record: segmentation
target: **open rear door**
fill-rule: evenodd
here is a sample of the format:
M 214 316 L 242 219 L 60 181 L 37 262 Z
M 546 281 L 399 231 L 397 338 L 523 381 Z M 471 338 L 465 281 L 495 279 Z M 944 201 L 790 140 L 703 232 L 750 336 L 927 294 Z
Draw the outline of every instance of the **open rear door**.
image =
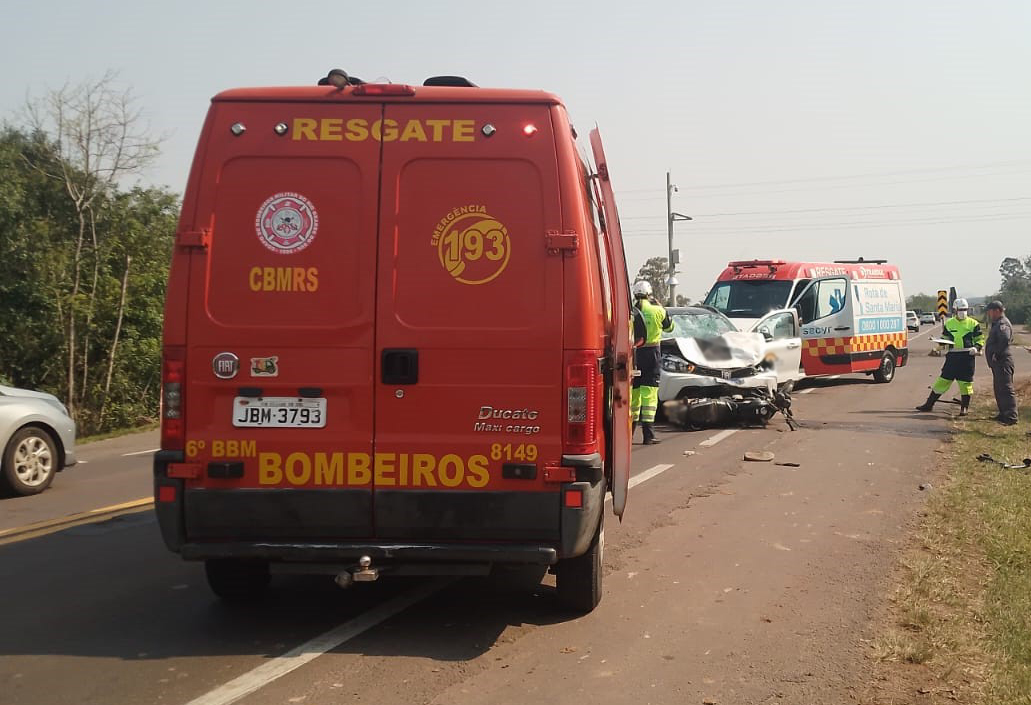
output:
M 632 340 L 629 283 L 619 219 L 600 133 L 596 127 L 589 135 L 597 170 L 597 182 L 600 188 L 604 235 L 611 270 L 610 279 L 612 288 L 613 316 L 610 337 L 614 364 L 612 398 L 612 453 L 607 462 L 612 482 L 612 501 L 614 514 L 622 518 L 626 505 L 629 486 L 631 447 L 630 395 L 632 364 Z

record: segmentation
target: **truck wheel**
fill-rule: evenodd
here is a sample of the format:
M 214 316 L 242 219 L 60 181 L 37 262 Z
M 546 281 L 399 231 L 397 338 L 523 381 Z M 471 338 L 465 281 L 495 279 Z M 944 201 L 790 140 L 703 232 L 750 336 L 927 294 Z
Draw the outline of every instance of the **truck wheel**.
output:
M 876 381 L 880 383 L 889 383 L 894 379 L 896 368 L 896 357 L 892 352 L 886 351 L 877 370 L 873 372 L 873 376 Z
M 38 427 L 28 426 L 17 431 L 11 438 L 0 459 L 0 487 L 20 496 L 26 496 L 40 493 L 47 489 L 53 481 L 59 460 L 56 445 L 50 434 Z
M 604 539 L 603 521 L 599 521 L 599 525 L 589 549 L 581 556 L 561 560 L 556 567 L 556 583 L 558 599 L 563 606 L 571 610 L 585 614 L 590 612 L 599 604 L 602 593 L 602 582 Z
M 207 581 L 212 591 L 221 599 L 234 602 L 254 600 L 263 594 L 270 582 L 270 573 L 268 564 L 260 561 L 246 561 L 231 559 L 212 559 L 205 562 Z

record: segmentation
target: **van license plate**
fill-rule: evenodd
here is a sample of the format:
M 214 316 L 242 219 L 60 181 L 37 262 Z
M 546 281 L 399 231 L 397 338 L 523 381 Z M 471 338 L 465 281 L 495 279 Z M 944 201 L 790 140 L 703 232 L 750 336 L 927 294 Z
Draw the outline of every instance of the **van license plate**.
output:
M 233 427 L 290 428 L 323 428 L 326 423 L 326 398 L 274 397 L 235 397 L 233 407 Z

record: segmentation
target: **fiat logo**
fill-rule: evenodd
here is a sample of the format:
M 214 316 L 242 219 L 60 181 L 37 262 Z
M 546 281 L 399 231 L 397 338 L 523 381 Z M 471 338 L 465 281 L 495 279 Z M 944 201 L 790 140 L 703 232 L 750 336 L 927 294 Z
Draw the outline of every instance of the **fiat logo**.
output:
M 238 356 L 230 352 L 224 352 L 217 355 L 213 358 L 212 366 L 215 376 L 221 379 L 232 379 L 238 374 L 240 365 Z

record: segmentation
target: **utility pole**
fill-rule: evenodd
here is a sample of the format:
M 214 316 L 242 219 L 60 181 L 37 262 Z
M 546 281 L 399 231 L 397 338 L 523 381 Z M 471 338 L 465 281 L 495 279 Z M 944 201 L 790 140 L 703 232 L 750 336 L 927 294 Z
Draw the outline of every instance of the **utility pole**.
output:
M 677 186 L 673 185 L 671 181 L 671 174 L 667 170 L 666 178 L 667 208 L 668 240 L 668 273 L 666 281 L 668 288 L 668 298 L 667 305 L 676 306 L 676 287 L 678 283 L 676 276 L 676 268 L 679 263 L 679 251 L 674 249 L 673 237 L 674 233 L 674 221 L 691 221 L 692 217 L 672 211 L 672 194 L 678 190 Z
M 667 306 L 675 306 L 676 301 L 675 296 L 675 288 L 676 286 L 673 239 L 673 225 L 672 196 L 673 190 L 677 188 L 671 183 L 671 174 L 667 170 L 666 177 L 667 209 L 668 239 L 668 274 L 667 278 L 668 294 Z

